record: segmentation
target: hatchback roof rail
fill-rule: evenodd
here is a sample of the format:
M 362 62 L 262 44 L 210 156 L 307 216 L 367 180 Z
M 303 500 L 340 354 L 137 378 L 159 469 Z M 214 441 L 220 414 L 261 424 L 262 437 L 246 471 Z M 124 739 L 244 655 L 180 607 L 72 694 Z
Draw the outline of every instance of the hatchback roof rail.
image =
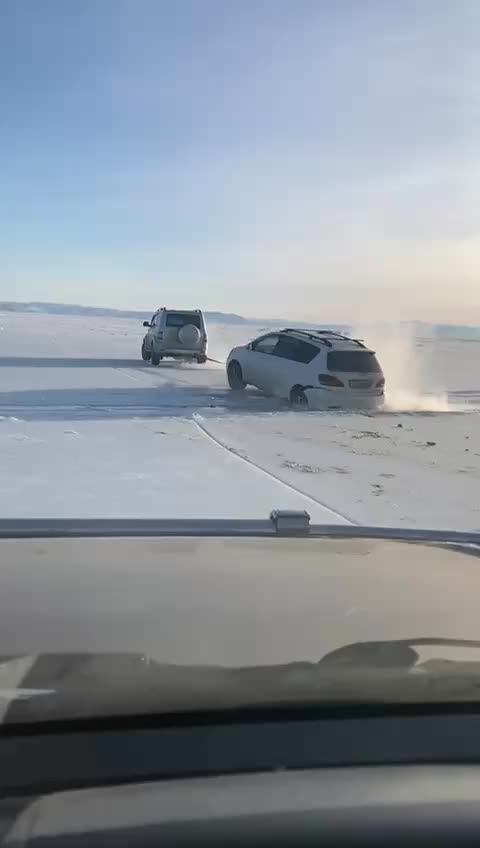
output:
M 296 333 L 304 336 L 312 340 L 323 343 L 326 347 L 332 347 L 332 343 L 328 339 L 318 335 L 313 331 L 291 328 L 286 328 L 280 332 L 288 334 L 289 333 Z
M 362 346 L 364 346 L 362 340 L 347 335 L 342 333 L 330 330 L 315 330 L 311 331 L 320 335 L 327 335 L 337 339 L 353 342 Z
M 326 337 L 328 336 L 337 339 L 352 342 L 365 349 L 365 345 L 362 340 L 348 336 L 338 332 L 327 329 L 312 329 L 290 328 L 286 328 L 280 332 L 290 333 L 290 332 L 302 334 L 318 341 L 321 341 L 331 347 L 332 346 Z

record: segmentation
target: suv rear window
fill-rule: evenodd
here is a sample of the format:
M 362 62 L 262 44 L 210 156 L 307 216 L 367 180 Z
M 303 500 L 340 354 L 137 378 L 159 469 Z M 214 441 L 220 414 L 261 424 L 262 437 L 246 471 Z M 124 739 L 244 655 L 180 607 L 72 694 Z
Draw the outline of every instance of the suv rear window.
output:
M 381 369 L 374 353 L 369 351 L 338 351 L 330 352 L 327 357 L 327 366 L 330 371 L 337 372 L 380 373 Z
M 179 313 L 168 313 L 166 317 L 166 326 L 180 328 L 186 325 L 192 325 L 196 327 L 200 330 L 202 329 L 200 314 L 184 313 L 177 312 Z

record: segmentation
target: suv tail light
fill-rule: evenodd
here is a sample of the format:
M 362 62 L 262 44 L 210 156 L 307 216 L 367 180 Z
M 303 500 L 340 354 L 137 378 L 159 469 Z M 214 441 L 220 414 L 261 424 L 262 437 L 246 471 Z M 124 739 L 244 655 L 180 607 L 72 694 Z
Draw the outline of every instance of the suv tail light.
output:
M 321 374 L 318 376 L 319 384 L 330 387 L 343 387 L 344 385 L 342 381 L 338 378 L 332 375 L 326 374 Z
M 384 388 L 385 384 L 385 377 L 384 379 L 383 377 L 379 379 L 376 384 L 376 388 Z

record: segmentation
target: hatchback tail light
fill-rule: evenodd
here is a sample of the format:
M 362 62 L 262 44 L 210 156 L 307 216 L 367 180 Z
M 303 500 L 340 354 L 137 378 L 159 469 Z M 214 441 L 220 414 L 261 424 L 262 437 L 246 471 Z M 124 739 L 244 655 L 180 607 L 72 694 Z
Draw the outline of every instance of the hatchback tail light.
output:
M 384 388 L 385 384 L 385 377 L 384 379 L 383 377 L 379 379 L 376 384 L 376 388 Z
M 330 387 L 343 387 L 344 385 L 342 381 L 338 378 L 332 375 L 328 374 L 321 374 L 318 376 L 319 384 Z

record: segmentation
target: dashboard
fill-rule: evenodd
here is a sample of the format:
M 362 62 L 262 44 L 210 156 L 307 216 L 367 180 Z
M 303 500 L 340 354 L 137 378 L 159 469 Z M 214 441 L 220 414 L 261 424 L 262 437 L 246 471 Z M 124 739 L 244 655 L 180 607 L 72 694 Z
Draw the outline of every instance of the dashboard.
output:
M 128 723 L 115 720 L 110 726 L 83 722 L 38 729 L 6 726 L 0 739 L 0 836 L 2 845 L 43 846 L 95 846 L 294 845 L 413 845 L 480 844 L 480 716 L 473 710 L 437 710 L 434 715 L 407 707 L 376 709 L 313 712 L 300 718 L 262 715 L 230 717 L 230 721 L 213 716 L 163 718 L 160 725 L 146 717 Z

